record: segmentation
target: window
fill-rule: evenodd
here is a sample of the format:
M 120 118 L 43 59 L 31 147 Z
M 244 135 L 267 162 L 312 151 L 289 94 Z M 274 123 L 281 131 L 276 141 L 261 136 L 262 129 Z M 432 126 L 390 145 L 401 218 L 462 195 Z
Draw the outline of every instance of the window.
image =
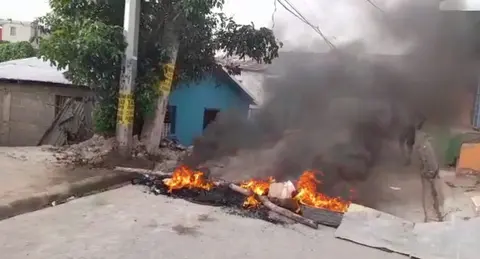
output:
M 171 134 L 175 134 L 176 132 L 176 106 L 169 106 L 171 105 L 167 106 L 167 111 L 165 115 L 164 122 L 164 129 L 162 133 L 163 136 L 165 137 Z
M 12 26 L 11 28 L 10 26 L 10 36 L 16 36 L 16 27 Z
M 219 112 L 219 110 L 217 109 L 205 109 L 204 112 L 203 129 L 204 129 L 211 123 L 215 120 L 217 115 Z

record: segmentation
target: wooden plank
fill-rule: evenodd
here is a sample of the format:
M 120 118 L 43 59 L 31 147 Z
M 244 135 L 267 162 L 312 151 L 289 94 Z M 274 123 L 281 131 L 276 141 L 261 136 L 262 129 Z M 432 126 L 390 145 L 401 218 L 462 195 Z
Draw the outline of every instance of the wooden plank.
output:
M 56 144 L 57 140 L 61 138 L 57 134 L 62 134 L 61 130 L 57 127 L 65 120 L 66 113 L 72 105 L 74 101 L 73 99 L 68 99 L 64 104 L 59 112 L 54 119 L 51 124 L 44 133 L 40 139 L 37 144 L 38 146 L 48 144 Z
M 305 207 L 305 205 L 302 209 L 302 215 L 305 217 L 313 220 L 319 224 L 327 226 L 336 228 L 339 227 L 342 221 L 343 217 L 343 213 L 335 212 L 317 208 Z
M 93 132 L 94 123 L 93 122 L 93 101 L 88 99 L 87 99 L 84 104 L 84 111 L 85 121 L 87 129 Z
M 269 200 L 266 196 L 260 195 L 262 196 L 256 196 L 262 203 L 263 205 L 272 211 L 291 219 L 306 226 L 308 226 L 315 229 L 318 229 L 318 223 L 310 219 L 304 217 L 289 210 L 276 205 Z

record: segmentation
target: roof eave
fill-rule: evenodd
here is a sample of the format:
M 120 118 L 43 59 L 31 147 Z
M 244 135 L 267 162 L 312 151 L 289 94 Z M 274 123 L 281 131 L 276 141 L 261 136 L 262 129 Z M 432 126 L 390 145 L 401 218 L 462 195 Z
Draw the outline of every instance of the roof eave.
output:
M 258 101 L 255 98 L 252 94 L 243 87 L 241 82 L 237 80 L 234 76 L 229 73 L 227 69 L 222 66 L 221 65 L 222 70 L 227 76 L 227 77 L 235 83 L 246 95 L 254 105 L 259 105 Z

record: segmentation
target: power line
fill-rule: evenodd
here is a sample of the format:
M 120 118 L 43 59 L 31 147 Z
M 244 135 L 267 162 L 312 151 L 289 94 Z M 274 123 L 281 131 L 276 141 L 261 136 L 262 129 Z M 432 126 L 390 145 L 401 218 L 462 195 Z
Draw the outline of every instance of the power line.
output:
M 364 0 L 368 3 L 381 12 L 384 13 L 383 9 L 382 9 L 372 0 Z
M 319 27 L 312 24 L 290 1 L 291 0 L 274 0 L 274 7 L 275 7 L 274 11 L 272 15 L 272 24 L 273 22 L 272 30 L 275 25 L 275 21 L 274 17 L 277 10 L 277 6 L 276 4 L 277 2 L 286 10 L 298 19 L 309 26 L 322 37 L 327 44 L 331 49 L 336 49 L 335 45 L 334 45 L 322 31 Z M 378 10 L 383 13 L 384 13 L 383 9 L 382 9 L 372 0 L 365 0 L 365 1 Z
M 300 11 L 288 0 L 283 0 L 286 1 L 289 6 L 301 17 L 303 21 L 316 31 L 324 40 L 331 49 L 336 49 L 335 45 L 330 41 L 326 35 L 322 32 L 318 26 L 314 26 L 306 17 L 302 15 Z
M 272 19 L 272 30 L 274 29 L 275 25 L 275 16 L 277 9 L 277 0 L 273 0 L 274 4 L 274 11 L 273 11 L 271 19 Z
M 314 25 L 303 15 L 301 13 L 289 0 L 280 0 L 276 0 L 283 8 L 293 15 L 298 19 L 304 23 L 308 25 L 316 32 L 320 35 L 331 49 L 336 49 L 335 45 L 331 42 L 325 34 L 321 31 L 319 27 Z M 291 8 L 292 9 L 294 10 L 292 12 Z

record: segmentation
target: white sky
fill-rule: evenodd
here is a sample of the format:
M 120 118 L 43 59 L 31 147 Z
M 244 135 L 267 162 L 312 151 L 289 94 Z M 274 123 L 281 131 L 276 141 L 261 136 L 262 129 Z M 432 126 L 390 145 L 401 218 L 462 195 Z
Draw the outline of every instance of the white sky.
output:
M 363 0 L 290 0 L 293 5 L 315 25 L 318 25 L 327 36 L 335 43 L 339 43 L 367 35 L 368 21 L 365 12 L 365 8 L 372 8 Z M 319 43 L 323 39 L 311 29 L 285 10 L 282 6 L 278 5 L 275 14 L 275 25 L 274 29 L 276 34 L 285 44 L 285 48 L 306 48 L 312 51 L 318 49 Z M 226 0 L 226 4 L 223 9 L 228 15 L 232 15 L 240 23 L 247 23 L 254 22 L 256 26 L 261 26 L 272 27 L 272 14 L 275 8 L 274 4 L 274 0 Z M 0 0 L 0 18 L 10 18 L 14 20 L 29 21 L 43 15 L 49 11 L 48 0 Z M 480 10 L 480 0 L 464 0 L 470 8 Z M 373 0 L 380 6 L 384 6 L 388 2 L 394 0 Z M 447 0 L 448 2 L 453 1 L 463 1 L 461 0 Z
M 6 19 L 10 18 L 14 20 L 27 21 L 31 21 L 37 17 L 43 16 L 45 14 L 50 10 L 48 0 L 0 0 L 0 18 Z

